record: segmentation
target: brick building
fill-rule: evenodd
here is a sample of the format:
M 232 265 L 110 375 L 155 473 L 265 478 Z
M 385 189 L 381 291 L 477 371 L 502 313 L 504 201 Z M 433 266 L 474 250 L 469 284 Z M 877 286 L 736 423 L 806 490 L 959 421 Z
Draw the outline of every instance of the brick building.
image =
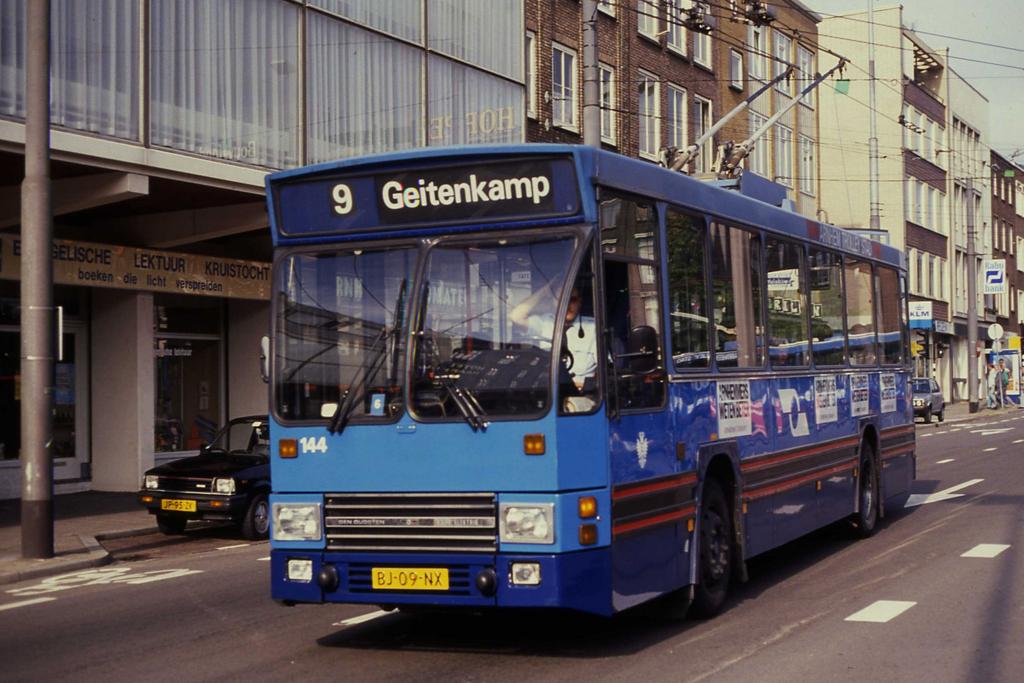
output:
M 992 249 L 991 259 L 1004 259 L 1007 284 L 1007 293 L 992 295 L 986 302 L 986 306 L 995 313 L 996 319 L 1007 333 L 1019 334 L 1020 312 L 1018 308 L 1017 294 L 1020 284 L 1018 269 L 1018 234 L 1015 189 L 1015 167 L 1011 162 L 996 152 L 991 150 L 990 156 L 991 172 L 992 206 L 991 227 Z

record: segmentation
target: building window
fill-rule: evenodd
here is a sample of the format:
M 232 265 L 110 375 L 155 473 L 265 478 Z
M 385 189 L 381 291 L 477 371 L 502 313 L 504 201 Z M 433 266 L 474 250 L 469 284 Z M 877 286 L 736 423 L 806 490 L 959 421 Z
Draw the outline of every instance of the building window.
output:
M 601 139 L 610 144 L 615 144 L 617 114 L 615 101 L 615 83 L 614 68 L 603 64 L 599 64 L 600 78 L 601 126 Z
M 615 0 L 597 0 L 597 6 L 599 10 L 612 17 L 616 17 L 616 4 Z
M 694 62 L 710 69 L 712 68 L 712 57 L 711 38 L 710 34 L 697 31 L 694 31 L 694 47 L 693 58 Z
M 750 55 L 749 60 L 749 73 L 752 78 L 763 81 L 767 79 L 768 50 L 766 33 L 768 28 L 760 26 L 750 26 L 748 29 L 748 43 Z
M 813 53 L 801 45 L 797 45 L 797 66 L 799 74 L 797 86 L 800 92 L 812 83 L 816 73 Z M 802 98 L 801 103 L 813 108 L 815 104 L 816 89 L 812 89 L 809 93 Z
M 742 90 L 744 86 L 743 61 L 742 53 L 736 50 L 730 50 L 730 60 L 729 83 L 731 87 Z
M 299 27 L 301 10 L 296 4 L 265 0 L 246 2 L 235 0 L 213 3 L 194 0 L 174 3 L 150 3 L 150 69 L 149 73 L 150 135 L 152 144 L 205 156 L 276 168 L 299 164 L 299 104 L 300 100 Z M 360 95 L 351 97 L 361 102 L 370 54 L 383 58 L 388 49 L 364 32 L 332 20 L 340 29 L 329 42 L 335 53 L 338 45 L 352 45 L 343 58 L 353 66 L 332 71 L 323 81 L 340 92 L 347 80 L 345 71 L 359 70 Z M 400 73 L 410 66 L 381 59 L 373 64 L 382 73 Z M 386 111 L 407 120 L 409 111 L 392 102 Z M 311 31 L 309 51 L 316 54 L 324 41 Z M 343 111 L 333 110 L 329 117 L 353 125 Z M 383 129 L 389 122 L 381 120 L 377 110 L 373 126 Z M 310 112 L 310 118 L 316 122 L 318 112 Z
M 802 193 L 812 196 L 815 194 L 816 172 L 815 173 L 814 140 L 807 136 L 799 135 L 800 157 L 800 167 L 799 188 Z
M 536 38 L 533 32 L 528 31 L 526 34 L 525 44 L 526 52 L 526 72 L 525 85 L 526 93 L 527 115 L 532 118 L 536 118 L 537 114 L 536 101 Z
M 684 18 L 684 5 L 689 5 L 689 0 L 668 0 L 667 13 L 667 44 L 670 49 L 684 55 L 686 54 L 686 38 L 687 32 L 683 24 Z
M 673 85 L 668 85 L 667 111 L 668 133 L 668 145 L 683 151 L 687 146 L 686 90 Z
M 793 187 L 792 159 L 793 155 L 792 140 L 792 129 L 778 124 L 775 131 L 775 142 L 774 169 L 775 181 L 788 187 Z
M 573 130 L 577 130 L 577 120 L 576 115 L 577 105 L 576 82 L 576 53 L 568 48 L 555 44 L 552 50 L 552 121 L 553 125 Z
M 660 145 L 660 125 L 659 92 L 657 76 L 641 71 L 639 75 L 638 90 L 639 146 L 640 155 L 649 158 L 657 159 Z
M 695 107 L 694 117 L 695 127 L 695 140 L 697 140 L 707 132 L 712 127 L 712 101 L 696 96 L 694 101 Z M 701 173 L 710 171 L 713 161 L 714 150 L 713 145 L 713 139 L 708 139 L 702 145 L 696 161 L 696 172 Z
M 748 158 L 748 170 L 767 178 L 770 172 L 769 167 L 770 162 L 768 136 L 763 134 L 755 140 L 755 141 Z M 750 134 L 752 135 L 768 122 L 766 117 L 751 110 L 749 119 L 750 123 Z
M 792 62 L 792 40 L 787 36 L 776 30 L 773 33 L 773 63 L 772 74 L 773 78 L 781 75 Z M 783 79 L 775 85 L 776 90 L 787 94 L 791 94 L 791 84 L 790 79 Z
M 638 5 L 638 30 L 640 34 L 653 40 L 658 41 L 658 28 L 659 24 L 658 17 L 658 3 L 653 0 L 639 0 Z

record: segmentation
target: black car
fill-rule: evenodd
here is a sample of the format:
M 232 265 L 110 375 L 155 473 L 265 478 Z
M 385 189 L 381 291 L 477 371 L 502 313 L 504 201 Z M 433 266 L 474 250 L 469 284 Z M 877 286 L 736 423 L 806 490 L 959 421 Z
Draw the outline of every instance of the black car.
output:
M 921 416 L 927 424 L 931 422 L 932 415 L 937 415 L 940 422 L 944 420 L 944 397 L 940 387 L 934 379 L 922 378 L 914 378 L 913 383 L 913 407 L 915 417 Z
M 269 432 L 267 416 L 250 416 L 234 419 L 218 432 L 211 443 L 202 447 L 199 455 L 174 461 L 149 470 L 145 473 L 139 500 L 156 518 L 159 529 L 166 534 L 182 534 L 189 520 L 229 521 L 239 525 L 243 536 L 251 540 L 264 539 L 268 536 L 269 520 L 268 496 L 270 491 Z

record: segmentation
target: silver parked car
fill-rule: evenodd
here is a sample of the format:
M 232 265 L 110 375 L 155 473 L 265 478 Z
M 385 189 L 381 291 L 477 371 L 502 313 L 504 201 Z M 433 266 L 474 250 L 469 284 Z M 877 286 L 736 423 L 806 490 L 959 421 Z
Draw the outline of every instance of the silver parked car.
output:
M 927 424 L 931 422 L 932 416 L 937 415 L 940 422 L 944 420 L 944 397 L 938 384 L 934 379 L 924 378 L 915 378 L 913 382 L 913 407 L 915 417 L 921 416 Z

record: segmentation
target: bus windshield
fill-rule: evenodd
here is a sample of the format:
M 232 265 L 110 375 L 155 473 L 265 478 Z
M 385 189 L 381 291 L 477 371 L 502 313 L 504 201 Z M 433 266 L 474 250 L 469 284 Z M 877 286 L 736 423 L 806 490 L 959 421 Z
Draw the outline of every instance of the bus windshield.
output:
M 279 265 L 277 287 L 278 296 L 274 393 L 278 414 L 286 420 L 311 420 L 334 419 L 344 403 L 347 419 L 392 419 L 402 410 L 403 333 L 413 268 L 418 251 L 411 247 L 393 247 L 383 251 L 355 249 L 290 255 Z
M 551 362 L 559 295 L 564 285 L 577 240 L 571 236 L 478 240 L 472 244 L 441 242 L 428 253 L 421 290 L 418 295 L 420 309 L 412 378 L 412 410 L 419 418 L 464 419 L 473 425 L 493 416 L 520 417 L 542 414 L 548 406 Z

